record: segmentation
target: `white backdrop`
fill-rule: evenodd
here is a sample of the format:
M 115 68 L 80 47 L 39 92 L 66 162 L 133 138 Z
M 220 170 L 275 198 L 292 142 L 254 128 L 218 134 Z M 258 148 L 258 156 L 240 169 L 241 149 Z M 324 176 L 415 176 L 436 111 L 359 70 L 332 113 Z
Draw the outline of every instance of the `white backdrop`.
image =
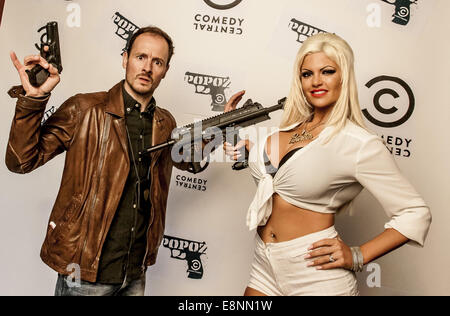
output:
M 268 107 L 288 93 L 295 54 L 308 32 L 316 29 L 338 34 L 349 42 L 356 54 L 356 70 L 362 108 L 378 121 L 392 123 L 404 117 L 411 103 L 403 87 L 391 81 L 384 81 L 367 88 L 368 81 L 380 76 L 400 78 L 412 89 L 415 103 L 411 116 L 402 125 L 385 127 L 367 121 L 368 126 L 385 139 L 401 169 L 428 203 L 433 215 L 433 223 L 424 249 L 406 246 L 376 261 L 378 270 L 366 270 L 358 275 L 360 292 L 364 295 L 450 295 L 450 273 L 447 267 L 450 259 L 448 226 L 450 222 L 449 205 L 449 131 L 450 104 L 445 95 L 450 83 L 450 44 L 447 38 L 449 27 L 446 14 L 450 9 L 448 0 L 420 0 L 410 6 L 410 19 L 406 26 L 393 22 L 394 0 L 244 0 L 228 10 L 216 9 L 203 0 L 136 0 L 120 1 L 6 0 L 0 28 L 0 63 L 2 71 L 0 86 L 0 156 L 4 157 L 15 103 L 5 92 L 20 80 L 8 57 L 9 51 L 14 50 L 20 58 L 35 52 L 34 45 L 39 39 L 38 28 L 53 20 L 59 21 L 63 68 L 62 79 L 52 96 L 47 108 L 56 107 L 75 93 L 107 90 L 124 77 L 120 55 L 126 41 L 117 35 L 115 21 L 126 29 L 126 20 L 140 27 L 153 24 L 165 29 L 175 40 L 175 53 L 170 70 L 155 94 L 158 104 L 172 112 L 180 125 L 217 114 L 211 107 L 212 95 L 196 93 L 196 87 L 189 82 L 186 72 L 223 78 L 226 99 L 237 91 L 245 88 L 246 96 Z M 146 295 L 241 295 L 246 287 L 252 254 L 254 232 L 249 232 L 245 225 L 246 211 L 256 189 L 248 170 L 232 172 L 230 162 L 215 162 L 203 173 L 193 175 L 174 169 L 167 210 L 166 235 L 207 244 L 206 252 L 200 256 L 205 271 L 200 279 L 187 278 L 187 260 L 172 259 L 168 248 L 161 247 L 156 264 L 148 270 Z M 40 261 L 39 254 L 45 235 L 48 218 L 60 183 L 65 155 L 61 155 L 29 175 L 12 174 L 0 163 L 0 295 L 53 295 L 57 274 Z M 380 233 L 387 218 L 377 201 L 364 190 L 354 203 L 355 216 L 339 215 L 336 225 L 344 240 L 351 245 L 361 244 Z M 381 89 L 393 89 L 399 97 L 384 93 L 378 100 L 384 108 L 396 107 L 397 111 L 390 115 L 379 113 L 374 105 L 374 97 Z M 260 126 L 272 127 L 278 125 L 282 113 L 278 112 Z M 184 185 L 189 181 L 200 183 L 200 191 Z M 213 0 L 218 6 L 233 3 L 229 0 Z

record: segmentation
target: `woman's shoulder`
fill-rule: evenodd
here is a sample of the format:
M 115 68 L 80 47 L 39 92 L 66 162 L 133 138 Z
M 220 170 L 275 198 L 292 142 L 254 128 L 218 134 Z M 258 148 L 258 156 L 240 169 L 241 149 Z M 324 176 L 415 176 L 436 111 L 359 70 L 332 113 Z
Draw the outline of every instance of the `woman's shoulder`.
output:
M 359 125 L 355 123 L 350 120 L 347 120 L 345 125 L 340 132 L 343 136 L 349 137 L 359 141 L 363 143 L 376 139 L 380 139 L 379 136 L 374 133 L 366 128 Z

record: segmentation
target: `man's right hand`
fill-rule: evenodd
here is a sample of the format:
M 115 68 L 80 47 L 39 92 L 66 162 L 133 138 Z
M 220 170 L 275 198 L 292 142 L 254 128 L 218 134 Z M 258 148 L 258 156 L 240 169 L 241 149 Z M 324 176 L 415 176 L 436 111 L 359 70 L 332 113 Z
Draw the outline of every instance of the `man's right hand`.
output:
M 50 93 L 60 81 L 60 77 L 58 71 L 54 66 L 50 64 L 43 58 L 39 55 L 30 55 L 24 58 L 24 64 L 22 65 L 16 56 L 15 52 L 11 51 L 10 54 L 11 61 L 12 61 L 19 74 L 22 85 L 26 93 L 26 96 L 33 97 L 41 97 L 46 95 Z M 39 63 L 43 68 L 49 70 L 50 75 L 47 79 L 41 86 L 37 87 L 32 86 L 27 75 L 26 70 L 29 70 Z

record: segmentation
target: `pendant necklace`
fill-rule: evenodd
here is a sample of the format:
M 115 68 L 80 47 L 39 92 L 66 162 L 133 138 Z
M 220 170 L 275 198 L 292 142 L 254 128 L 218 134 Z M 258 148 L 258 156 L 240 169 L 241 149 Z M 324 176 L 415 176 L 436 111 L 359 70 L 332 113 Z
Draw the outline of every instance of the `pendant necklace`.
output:
M 311 130 L 312 131 L 321 125 L 326 124 L 323 122 L 318 122 L 320 123 L 316 125 L 311 128 L 312 129 L 307 130 L 307 122 L 305 125 L 301 134 L 297 133 L 294 133 L 291 138 L 289 142 L 289 144 L 295 144 L 295 143 L 309 140 L 313 139 L 315 136 L 311 134 Z

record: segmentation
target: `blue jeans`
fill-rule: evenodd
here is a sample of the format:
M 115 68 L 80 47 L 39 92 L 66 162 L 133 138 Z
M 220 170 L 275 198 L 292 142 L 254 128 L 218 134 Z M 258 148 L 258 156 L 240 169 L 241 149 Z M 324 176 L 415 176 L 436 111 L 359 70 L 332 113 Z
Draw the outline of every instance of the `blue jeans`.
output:
M 144 296 L 145 285 L 146 281 L 144 273 L 139 279 L 131 280 L 127 280 L 122 284 L 109 284 L 93 283 L 81 280 L 79 284 L 71 282 L 70 276 L 68 280 L 66 276 L 58 274 L 58 277 L 55 292 L 55 296 Z

